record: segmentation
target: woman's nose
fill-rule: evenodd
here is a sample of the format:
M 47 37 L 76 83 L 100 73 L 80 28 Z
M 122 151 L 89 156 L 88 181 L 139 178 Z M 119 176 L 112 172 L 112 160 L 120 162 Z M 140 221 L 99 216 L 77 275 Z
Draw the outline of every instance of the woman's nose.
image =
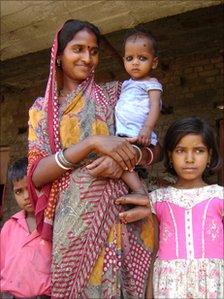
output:
M 87 50 L 83 52 L 82 60 L 87 64 L 90 63 L 91 59 L 91 56 L 89 51 Z

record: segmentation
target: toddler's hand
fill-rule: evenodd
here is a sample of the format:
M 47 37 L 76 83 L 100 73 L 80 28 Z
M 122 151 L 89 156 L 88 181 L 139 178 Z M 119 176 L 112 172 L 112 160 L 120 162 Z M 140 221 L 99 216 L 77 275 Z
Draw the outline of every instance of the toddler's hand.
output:
M 151 142 L 150 135 L 151 137 L 151 129 L 147 128 L 148 127 L 143 127 L 140 132 L 138 136 L 138 140 L 137 141 L 140 145 L 145 146 L 149 146 Z

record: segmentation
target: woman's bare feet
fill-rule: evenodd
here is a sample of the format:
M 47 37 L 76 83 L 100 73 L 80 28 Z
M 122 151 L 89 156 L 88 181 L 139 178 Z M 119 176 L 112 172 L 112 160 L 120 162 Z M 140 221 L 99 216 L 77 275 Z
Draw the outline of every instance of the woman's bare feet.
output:
M 149 199 L 147 195 L 139 193 L 133 193 L 119 198 L 115 200 L 115 204 L 127 205 L 129 204 L 133 205 L 137 205 L 137 207 L 134 207 L 124 212 L 119 213 L 119 217 L 121 221 L 122 222 L 126 224 L 128 223 L 137 221 L 143 219 L 151 214 L 150 204 L 149 203 Z

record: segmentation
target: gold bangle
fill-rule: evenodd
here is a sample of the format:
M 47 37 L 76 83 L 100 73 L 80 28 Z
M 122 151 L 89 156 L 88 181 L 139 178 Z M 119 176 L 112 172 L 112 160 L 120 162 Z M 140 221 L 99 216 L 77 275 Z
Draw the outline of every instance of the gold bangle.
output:
M 141 149 L 137 146 L 133 144 L 132 145 L 133 147 L 138 150 L 139 156 L 138 160 L 136 164 L 136 165 L 140 165 L 139 164 L 142 159 L 142 154 L 143 156 Z

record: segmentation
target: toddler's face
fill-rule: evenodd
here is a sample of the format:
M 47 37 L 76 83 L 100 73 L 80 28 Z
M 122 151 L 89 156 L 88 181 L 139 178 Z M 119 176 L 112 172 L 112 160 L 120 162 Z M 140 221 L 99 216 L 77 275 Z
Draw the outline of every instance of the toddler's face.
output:
M 27 186 L 27 176 L 24 176 L 21 180 L 15 181 L 13 181 L 13 190 L 15 198 L 19 207 L 29 213 L 32 213 L 34 210 L 32 205 L 29 199 L 29 196 Z
M 151 70 L 156 68 L 156 67 L 158 63 L 158 58 L 154 56 L 154 52 L 151 44 L 149 40 L 145 37 L 138 37 L 134 38 L 131 38 L 127 40 L 125 46 L 124 65 L 127 72 L 131 77 L 133 79 L 142 79 L 148 76 Z

